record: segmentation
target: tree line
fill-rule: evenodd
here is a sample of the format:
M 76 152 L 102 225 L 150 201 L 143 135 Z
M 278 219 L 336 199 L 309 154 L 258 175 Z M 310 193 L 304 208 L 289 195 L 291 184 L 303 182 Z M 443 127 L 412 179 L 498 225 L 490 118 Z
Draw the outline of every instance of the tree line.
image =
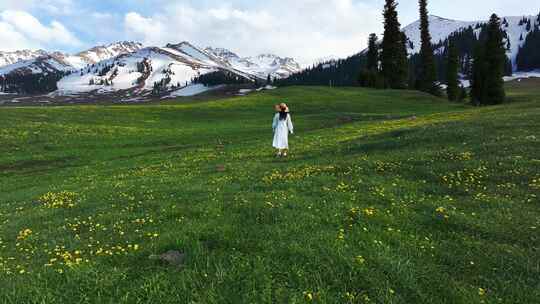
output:
M 460 79 L 467 78 L 471 80 L 471 88 L 470 97 L 473 104 L 480 105 L 501 103 L 505 98 L 502 76 L 512 74 L 512 64 L 505 52 L 511 48 L 507 33 L 501 29 L 501 25 L 509 26 L 506 19 L 501 20 L 494 13 L 488 23 L 479 23 L 474 26 L 455 32 L 446 39 L 433 44 L 429 29 L 428 0 L 419 0 L 420 28 L 421 40 L 420 53 L 409 55 L 406 49 L 415 47 L 401 30 L 397 9 L 397 2 L 393 0 L 386 0 L 383 13 L 384 21 L 384 34 L 381 42 L 375 33 L 369 36 L 368 49 L 360 54 L 341 60 L 321 63 L 277 82 L 282 85 L 355 85 L 383 89 L 415 89 L 441 97 L 445 92 L 443 84 L 446 84 L 446 94 L 451 101 L 464 100 L 469 94 L 461 84 Z M 530 51 L 538 47 L 531 42 Z M 534 35 L 529 39 L 533 41 Z
M 207 86 L 211 86 L 227 84 L 243 84 L 252 83 L 253 81 L 244 77 L 231 73 L 231 72 L 219 70 L 220 71 L 216 71 L 200 75 L 196 77 L 192 80 L 192 83 L 201 84 Z
M 341 86 L 349 86 L 356 85 L 358 81 L 358 73 L 365 64 L 366 57 L 359 54 L 343 59 L 330 61 L 311 66 L 301 72 L 290 75 L 288 78 L 280 79 L 275 80 L 275 84 L 279 86 L 296 85 L 318 85 Z
M 529 71 L 537 69 L 540 69 L 540 12 L 534 23 L 534 29 L 532 25 L 529 33 L 524 40 L 521 36 L 521 41 L 525 40 L 523 44 L 519 49 L 516 60 L 516 63 L 518 71 Z M 529 18 L 527 25 L 531 25 L 531 21 Z
M 58 90 L 57 84 L 60 79 L 69 74 L 68 72 L 51 72 L 49 73 L 41 73 L 37 74 L 31 73 L 12 73 L 0 76 L 0 91 L 6 93 L 29 94 L 43 94 Z
M 471 87 L 470 95 L 472 103 L 476 105 L 497 104 L 504 102 L 505 97 L 503 77 L 512 67 L 506 55 L 509 44 L 505 42 L 506 34 L 501 29 L 501 20 L 496 14 L 492 15 L 488 24 L 484 25 L 477 25 L 481 35 L 477 38 L 472 28 L 456 33 L 436 48 L 444 46 L 442 54 L 436 55 L 434 51 L 435 47 L 431 40 L 429 28 L 429 15 L 427 7 L 427 0 L 419 0 L 420 28 L 421 44 L 419 53 L 408 57 L 406 50 L 407 38 L 400 28 L 397 11 L 397 3 L 393 0 L 386 0 L 383 16 L 385 28 L 383 40 L 378 45 L 376 34 L 371 34 L 368 43 L 367 60 L 368 64 L 360 74 L 360 85 L 379 88 L 403 89 L 407 88 L 422 91 L 437 96 L 441 96 L 443 92 L 440 79 L 445 79 L 447 87 L 447 96 L 449 100 L 454 101 L 465 99 L 466 92 L 459 80 L 461 71 L 466 70 L 470 73 Z M 460 47 L 463 54 L 467 54 L 467 64 L 460 59 Z M 444 67 L 444 72 L 439 75 L 438 67 Z

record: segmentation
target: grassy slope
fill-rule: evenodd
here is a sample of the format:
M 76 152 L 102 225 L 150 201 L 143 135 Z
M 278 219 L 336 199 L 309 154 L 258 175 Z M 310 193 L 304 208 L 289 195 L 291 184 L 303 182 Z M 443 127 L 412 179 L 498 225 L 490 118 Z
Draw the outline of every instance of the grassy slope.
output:
M 478 109 L 455 105 L 413 92 L 405 92 L 293 87 L 231 100 L 193 104 L 116 107 L 1 108 L 0 113 L 0 303 L 306 303 L 533 303 L 539 300 L 540 158 L 540 92 L 537 85 L 524 82 L 510 84 L 511 105 Z M 284 100 L 291 104 L 297 135 L 291 138 L 292 157 L 285 161 L 272 158 L 270 123 L 273 103 Z M 188 255 L 182 272 L 156 263 L 147 257 L 171 249 L 182 249 Z M 48 208 L 37 201 L 44 193 L 74 191 L 76 205 L 72 208 Z

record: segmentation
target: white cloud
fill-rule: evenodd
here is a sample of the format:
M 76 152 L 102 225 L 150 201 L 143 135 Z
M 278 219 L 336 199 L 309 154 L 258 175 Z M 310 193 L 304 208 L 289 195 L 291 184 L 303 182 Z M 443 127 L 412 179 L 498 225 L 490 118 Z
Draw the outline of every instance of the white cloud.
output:
M 32 15 L 24 11 L 12 10 L 7 10 L 0 13 L 0 41 L 2 41 L 2 50 L 14 50 L 24 48 L 41 48 L 53 45 L 56 46 L 68 46 L 70 47 L 83 45 L 62 23 L 53 20 L 49 25 L 45 25 Z
M 99 12 L 92 12 L 90 15 L 92 18 L 103 21 L 104 20 L 110 20 L 114 18 L 114 15 L 109 13 Z
M 131 12 L 125 15 L 125 24 L 128 35 L 137 37 L 138 39 L 149 45 L 162 43 L 164 40 L 168 30 L 166 26 L 162 23 L 159 17 L 155 18 L 146 18 L 135 12 Z
M 370 32 L 381 33 L 383 0 L 270 0 L 263 1 L 229 0 L 224 1 L 210 0 L 193 1 L 189 0 L 124 0 L 102 1 L 66 0 L 0 0 L 0 48 L 6 49 L 29 48 L 43 48 L 76 51 L 80 48 L 121 40 L 138 40 L 149 45 L 162 45 L 186 40 L 201 46 L 225 47 L 242 55 L 256 55 L 260 53 L 275 53 L 282 56 L 291 56 L 304 63 L 308 63 L 315 59 L 331 55 L 342 57 L 353 54 L 366 46 L 367 38 Z M 455 0 L 451 1 L 431 1 L 429 7 L 430 13 L 449 18 L 471 20 L 486 20 L 493 11 L 503 15 L 537 14 L 540 0 L 528 0 L 526 5 L 516 4 L 516 0 Z M 398 7 L 400 21 L 404 26 L 418 18 L 417 1 L 401 1 Z M 6 12 L 17 17 L 4 16 Z M 71 31 L 75 31 L 80 37 L 75 37 Z M 78 39 L 85 41 L 84 46 Z
M 39 47 L 39 45 L 29 40 L 23 35 L 16 31 L 13 26 L 8 23 L 2 22 L 0 20 L 0 40 L 2 43 L 0 50 L 13 51 L 19 49 L 35 49 Z
M 145 43 L 162 45 L 171 42 L 189 41 L 202 46 L 208 45 L 229 48 L 242 54 L 253 55 L 269 52 L 284 56 L 290 56 L 306 63 L 329 54 L 340 56 L 346 56 L 356 53 L 365 47 L 369 33 L 381 30 L 381 15 L 380 8 L 350 0 L 302 0 L 290 1 L 270 0 L 265 3 L 264 8 L 238 8 L 227 4 L 210 8 L 198 8 L 189 5 L 177 3 L 165 6 L 161 13 L 147 16 L 132 12 L 125 15 L 124 24 L 128 37 Z
M 76 5 L 73 0 L 0 0 L 0 11 L 5 10 L 19 10 L 37 12 L 46 13 L 50 15 L 67 15 L 75 13 L 77 11 L 75 8 Z

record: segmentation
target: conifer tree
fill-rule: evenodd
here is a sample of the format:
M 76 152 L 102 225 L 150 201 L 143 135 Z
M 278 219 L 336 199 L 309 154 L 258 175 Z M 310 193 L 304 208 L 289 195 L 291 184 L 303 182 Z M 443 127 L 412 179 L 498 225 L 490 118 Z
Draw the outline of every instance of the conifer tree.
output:
M 471 93 L 470 91 L 471 99 L 473 104 L 478 106 L 482 104 L 485 99 L 485 76 L 487 72 L 486 62 L 484 57 L 485 51 L 483 45 L 480 43 L 478 43 L 475 49 L 474 53 L 472 69 L 471 78 Z
M 402 88 L 408 88 L 409 72 L 409 64 L 407 48 L 407 43 L 408 39 L 405 33 L 400 31 L 400 37 L 401 37 L 398 50 L 398 66 L 397 64 L 398 69 L 397 72 L 400 76 L 402 84 Z
M 524 44 L 520 48 L 516 58 L 516 63 L 518 71 L 529 71 L 537 69 L 540 69 L 540 52 L 538 51 L 540 48 L 540 29 L 536 29 L 530 33 L 525 40 Z
M 495 14 L 493 14 L 488 25 L 486 47 L 486 61 L 489 71 L 487 75 L 487 98 L 486 102 L 489 104 L 499 104 L 505 101 L 505 94 L 503 76 L 504 76 L 506 61 L 507 63 L 506 51 L 504 47 L 503 34 L 500 28 L 500 18 Z
M 440 95 L 440 88 L 437 82 L 437 74 L 434 56 L 433 46 L 431 42 L 431 36 L 429 30 L 429 19 L 427 7 L 427 0 L 419 0 L 420 12 L 420 23 L 421 41 L 420 60 L 421 60 L 417 83 L 418 83 L 417 88 L 422 91 L 436 95 Z
M 474 103 L 478 105 L 497 104 L 504 102 L 505 96 L 503 77 L 507 60 L 503 39 L 503 34 L 500 28 L 500 18 L 495 14 L 493 14 L 486 29 L 486 39 L 484 45 L 479 42 L 475 55 L 473 67 L 472 86 L 471 96 Z
M 368 46 L 367 59 L 367 63 L 366 68 L 369 70 L 373 71 L 378 70 L 379 54 L 379 48 L 377 44 L 378 38 L 376 34 L 372 32 L 369 37 Z
M 383 14 L 384 18 L 384 35 L 382 43 L 381 64 L 381 71 L 385 81 L 386 87 L 397 89 L 404 89 L 407 85 L 407 73 L 408 69 L 407 64 L 406 41 L 403 40 L 404 36 L 400 29 L 400 24 L 398 20 L 397 5 L 396 0 L 386 0 Z
M 459 80 L 458 79 L 459 63 L 458 52 L 455 44 L 453 40 L 450 40 L 449 42 L 447 64 L 447 93 L 449 101 L 456 101 L 459 97 L 460 92 L 458 84 Z
M 377 43 L 378 39 L 376 34 L 372 33 L 369 37 L 368 46 L 368 50 L 366 56 L 366 63 L 365 67 L 361 70 L 359 78 L 359 82 L 360 86 L 378 88 L 384 87 L 384 85 L 381 81 L 381 77 L 379 73 L 379 47 Z

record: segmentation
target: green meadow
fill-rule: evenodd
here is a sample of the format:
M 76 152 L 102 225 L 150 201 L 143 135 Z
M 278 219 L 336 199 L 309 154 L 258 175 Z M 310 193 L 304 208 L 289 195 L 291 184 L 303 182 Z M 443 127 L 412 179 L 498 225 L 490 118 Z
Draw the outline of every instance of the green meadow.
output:
M 507 84 L 508 104 L 499 106 L 476 108 L 411 91 L 383 91 L 353 88 L 289 87 L 230 99 L 124 106 L 2 107 L 0 114 L 0 303 L 540 303 L 540 87 L 535 80 Z M 290 105 L 296 134 L 290 138 L 291 154 L 287 159 L 275 159 L 271 145 L 273 104 L 285 101 Z M 177 249 L 186 255 L 180 268 L 148 257 Z

